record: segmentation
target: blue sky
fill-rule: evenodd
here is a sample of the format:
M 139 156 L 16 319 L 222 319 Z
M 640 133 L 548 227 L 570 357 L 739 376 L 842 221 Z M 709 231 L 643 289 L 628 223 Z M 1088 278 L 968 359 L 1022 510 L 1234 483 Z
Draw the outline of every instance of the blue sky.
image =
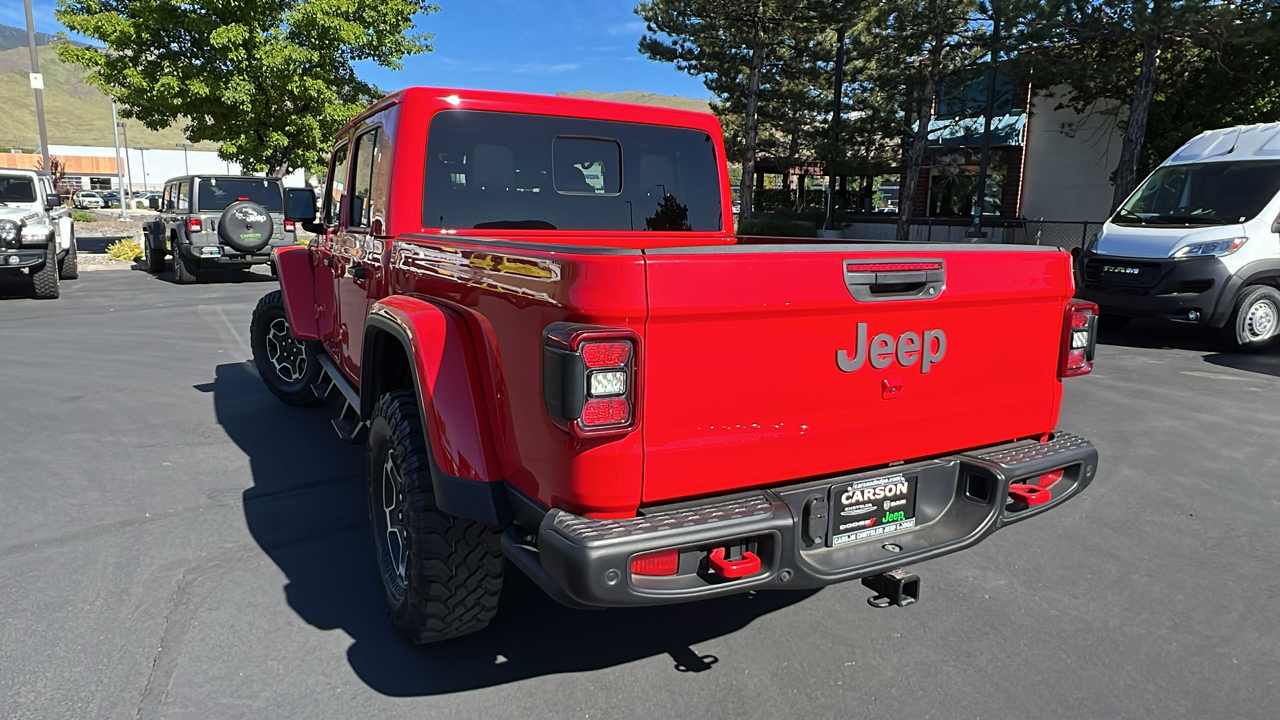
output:
M 441 11 L 419 19 L 419 30 L 434 33 L 435 52 L 408 58 L 402 71 L 394 72 L 369 64 L 358 67 L 362 76 L 388 91 L 411 85 L 426 85 L 546 93 L 562 90 L 589 90 L 601 92 L 636 90 L 701 98 L 710 97 L 700 80 L 676 70 L 673 66 L 648 60 L 636 50 L 644 25 L 632 11 L 636 0 L 437 0 Z M 61 29 L 53 16 L 53 0 L 34 0 L 36 30 L 53 33 Z M 0 1 L 0 24 L 25 27 L 21 0 Z

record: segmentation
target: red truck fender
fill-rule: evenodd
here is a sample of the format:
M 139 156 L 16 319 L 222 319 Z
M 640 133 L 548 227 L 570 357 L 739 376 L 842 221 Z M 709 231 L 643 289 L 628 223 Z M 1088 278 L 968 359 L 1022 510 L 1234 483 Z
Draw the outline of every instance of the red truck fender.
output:
M 320 337 L 316 318 L 314 281 L 309 248 L 301 246 L 278 247 L 273 253 L 273 259 L 281 287 L 287 319 L 291 334 L 298 339 L 316 340 Z
M 433 460 L 432 473 L 436 505 L 449 514 L 502 525 L 511 519 L 501 481 L 473 339 L 465 321 L 452 311 L 429 302 L 405 296 L 390 296 L 375 303 L 367 316 L 362 354 L 360 397 L 362 418 L 368 421 L 380 396 L 395 389 L 415 388 Z

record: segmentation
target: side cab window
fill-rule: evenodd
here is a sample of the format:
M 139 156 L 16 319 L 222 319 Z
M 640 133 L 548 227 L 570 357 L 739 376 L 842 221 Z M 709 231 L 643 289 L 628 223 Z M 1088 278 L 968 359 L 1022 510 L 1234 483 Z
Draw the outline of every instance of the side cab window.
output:
M 353 167 L 351 192 L 347 195 L 350 202 L 348 210 L 348 227 L 366 229 L 370 227 L 373 211 L 374 180 L 381 153 L 378 146 L 379 128 L 374 128 L 363 133 L 356 139 Z
M 325 192 L 323 208 L 323 223 L 332 227 L 338 224 L 347 184 L 349 145 L 344 141 L 334 149 L 331 159 L 329 171 L 325 186 Z
M 173 186 L 170 184 L 165 184 L 163 191 L 161 209 L 164 213 L 170 211 L 172 207 Z
M 177 212 L 186 212 L 190 210 L 190 183 L 187 181 L 182 181 L 177 186 Z

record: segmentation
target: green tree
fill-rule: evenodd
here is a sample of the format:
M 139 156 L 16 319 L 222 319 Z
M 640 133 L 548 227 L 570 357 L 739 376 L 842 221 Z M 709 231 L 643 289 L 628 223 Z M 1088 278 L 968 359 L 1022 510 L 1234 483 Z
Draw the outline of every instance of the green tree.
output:
M 267 171 L 281 177 L 292 168 L 315 168 L 322 164 L 322 150 L 338 130 L 381 93 L 357 75 L 352 63 L 366 61 L 397 70 L 405 56 L 431 51 L 430 34 L 412 32 L 415 16 L 439 9 L 425 0 L 237 0 L 59 0 L 56 17 L 66 28 L 105 44 L 105 49 L 58 43 L 59 58 L 89 68 L 89 80 L 121 104 L 121 115 L 135 118 L 154 131 L 185 119 L 187 140 L 221 142 L 220 156 L 251 171 Z
M 641 52 L 655 60 L 673 63 L 678 69 L 701 78 L 717 100 L 719 113 L 743 118 L 739 136 L 733 123 L 726 123 L 730 148 L 740 136 L 743 159 L 740 195 L 743 216 L 750 216 L 762 118 L 779 117 L 768 110 L 761 112 L 763 98 L 797 92 L 803 84 L 786 82 L 787 69 L 803 67 L 788 61 L 796 58 L 797 19 L 807 18 L 809 12 L 800 5 L 786 0 L 645 0 L 634 11 L 647 23 L 647 31 L 638 44 Z M 788 149 L 799 147 L 784 135 Z M 763 134 L 772 141 L 776 135 Z
M 1235 2 L 1219 0 L 1065 0 L 1055 8 L 1057 34 L 1035 67 L 1045 86 L 1064 85 L 1070 88 L 1065 104 L 1083 113 L 1100 106 L 1118 119 L 1123 130 L 1120 155 L 1113 176 L 1113 207 L 1118 206 L 1135 188 L 1147 130 L 1162 81 L 1168 80 L 1166 70 L 1183 64 L 1189 54 L 1213 58 L 1250 31 L 1248 20 L 1266 0 Z

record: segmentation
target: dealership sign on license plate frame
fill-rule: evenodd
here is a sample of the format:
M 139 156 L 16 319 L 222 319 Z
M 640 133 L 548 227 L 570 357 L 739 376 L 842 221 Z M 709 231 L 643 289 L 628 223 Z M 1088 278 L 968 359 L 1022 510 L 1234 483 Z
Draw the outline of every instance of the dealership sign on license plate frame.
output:
M 830 487 L 831 527 L 829 546 L 837 546 L 859 541 L 888 536 L 915 527 L 916 493 L 917 476 L 893 475 L 841 483 Z

